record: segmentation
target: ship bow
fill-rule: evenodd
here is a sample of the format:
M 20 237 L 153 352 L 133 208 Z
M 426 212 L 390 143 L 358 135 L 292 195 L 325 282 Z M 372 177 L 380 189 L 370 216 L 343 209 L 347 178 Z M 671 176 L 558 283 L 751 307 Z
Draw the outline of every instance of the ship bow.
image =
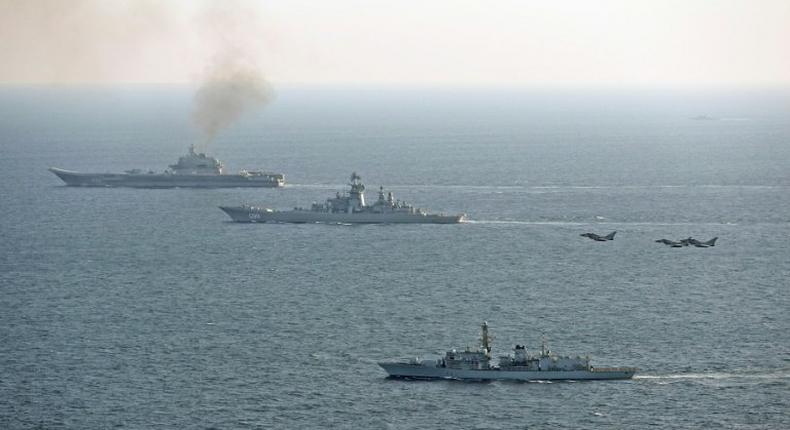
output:
M 80 178 L 76 171 L 74 172 L 54 167 L 51 167 L 47 169 L 54 174 L 65 183 L 68 185 L 80 185 Z
M 249 211 L 242 207 L 234 207 L 218 206 L 224 212 L 235 222 L 250 222 Z

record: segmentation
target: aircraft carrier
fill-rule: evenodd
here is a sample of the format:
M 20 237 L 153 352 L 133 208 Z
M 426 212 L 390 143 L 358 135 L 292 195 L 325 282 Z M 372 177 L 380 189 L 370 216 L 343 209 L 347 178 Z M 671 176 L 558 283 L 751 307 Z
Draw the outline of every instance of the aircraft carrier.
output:
M 549 350 L 545 341 L 537 355 L 529 355 L 524 345 L 515 345 L 514 354 L 499 357 L 498 365 L 493 363 L 491 351 L 492 340 L 489 335 L 487 322 L 483 322 L 480 348 L 458 351 L 454 349 L 447 351 L 444 357 L 436 360 L 421 360 L 416 358 L 405 362 L 382 362 L 378 364 L 393 378 L 414 379 L 502 380 L 530 381 L 537 380 L 615 380 L 632 378 L 639 369 L 631 367 L 600 368 L 591 366 L 589 357 L 577 357 L 560 356 Z
M 260 187 L 268 188 L 283 187 L 285 180 L 282 174 L 243 170 L 236 174 L 225 174 L 223 162 L 204 153 L 195 153 L 194 146 L 190 146 L 187 155 L 180 157 L 177 163 L 169 166 L 164 172 L 157 173 L 152 171 L 143 172 L 138 169 L 129 170 L 124 173 L 81 173 L 53 167 L 48 169 L 70 186 L 95 187 L 170 188 L 215 188 Z
M 299 208 L 283 211 L 260 207 L 246 205 L 238 206 L 219 206 L 234 222 L 255 223 L 276 222 L 285 223 L 329 223 L 334 224 L 357 223 L 407 223 L 452 224 L 460 223 L 465 221 L 465 214 L 456 215 L 430 214 L 421 209 L 400 201 L 396 201 L 391 192 L 385 194 L 382 186 L 379 191 L 378 200 L 370 205 L 366 204 L 364 191 L 365 187 L 357 173 L 352 173 L 350 181 L 350 191 L 346 194 L 337 193 L 335 197 L 327 199 L 325 203 L 315 203 L 309 208 Z

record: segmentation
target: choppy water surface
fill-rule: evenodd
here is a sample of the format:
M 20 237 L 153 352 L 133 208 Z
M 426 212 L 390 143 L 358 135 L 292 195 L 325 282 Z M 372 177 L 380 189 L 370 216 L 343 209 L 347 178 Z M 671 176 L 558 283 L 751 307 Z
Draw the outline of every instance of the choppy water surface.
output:
M 88 171 L 118 171 L 135 167 L 160 170 L 174 161 L 196 137 L 188 121 L 190 91 L 182 89 L 4 89 L 0 93 L 0 425 L 5 428 L 473 428 L 788 428 L 790 400 L 790 244 L 790 96 L 786 93 L 633 94 L 514 92 L 283 90 L 273 105 L 224 134 L 210 149 L 233 170 L 260 167 L 284 172 L 291 185 L 281 190 L 152 190 L 68 188 L 46 170 L 49 165 Z M 525 342 L 534 352 L 544 332 L 557 352 L 591 354 L 594 364 L 638 366 L 642 370 L 632 382 L 488 383 L 391 381 L 375 363 L 380 360 L 441 354 L 447 348 L 474 344 L 482 319 L 492 326 L 497 354 Z M 436 211 L 469 213 L 472 223 L 448 226 L 239 225 L 230 223 L 216 205 L 251 202 L 282 208 L 308 205 L 340 190 L 353 169 L 363 177 L 370 190 L 387 185 L 401 198 Z M 653 242 L 655 238 L 720 237 L 716 247 L 673 249 Z M 579 237 L 579 233 L 618 231 L 616 241 L 601 243 Z M 705 114 L 718 120 L 696 121 L 688 118 Z

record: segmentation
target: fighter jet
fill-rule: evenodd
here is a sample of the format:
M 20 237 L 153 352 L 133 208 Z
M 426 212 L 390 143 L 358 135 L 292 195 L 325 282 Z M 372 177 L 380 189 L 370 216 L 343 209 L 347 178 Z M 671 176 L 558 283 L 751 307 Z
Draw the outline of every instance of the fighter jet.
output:
M 596 241 L 606 241 L 613 240 L 616 233 L 616 231 L 614 231 L 609 234 L 605 236 L 601 236 L 594 233 L 585 233 L 580 235 L 580 236 L 589 238 Z
M 667 239 L 659 239 L 661 240 L 657 240 L 654 242 L 661 243 L 673 247 L 682 247 L 685 245 L 679 241 L 674 241 Z
M 657 243 L 662 243 L 671 247 L 680 248 L 678 247 L 692 246 L 704 248 L 715 246 L 715 243 L 719 237 L 715 237 L 709 241 L 703 242 L 699 241 L 691 237 L 687 238 L 676 241 L 665 239 L 656 240 Z
M 715 242 L 717 241 L 718 237 L 715 237 L 710 240 L 705 242 L 701 242 L 697 240 L 690 237 L 689 239 L 688 237 L 688 243 L 696 247 L 702 247 L 702 248 L 715 246 Z

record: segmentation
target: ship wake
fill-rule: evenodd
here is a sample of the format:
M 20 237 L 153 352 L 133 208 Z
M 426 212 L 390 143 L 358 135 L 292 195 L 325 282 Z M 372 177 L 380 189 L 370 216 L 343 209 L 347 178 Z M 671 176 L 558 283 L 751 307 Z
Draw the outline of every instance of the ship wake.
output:
M 779 380 L 790 379 L 790 370 L 781 370 L 783 371 L 763 372 L 705 372 L 683 373 L 660 375 L 635 375 L 633 379 L 653 381 L 669 381 L 692 380 Z
M 723 222 L 677 222 L 673 223 L 667 222 L 602 222 L 580 221 L 536 221 L 514 220 L 466 220 L 469 224 L 494 225 L 546 225 L 553 226 L 592 226 L 590 225 L 601 226 L 612 225 L 616 226 L 620 225 L 637 226 L 719 226 L 723 225 L 732 226 L 737 226 L 737 223 Z

